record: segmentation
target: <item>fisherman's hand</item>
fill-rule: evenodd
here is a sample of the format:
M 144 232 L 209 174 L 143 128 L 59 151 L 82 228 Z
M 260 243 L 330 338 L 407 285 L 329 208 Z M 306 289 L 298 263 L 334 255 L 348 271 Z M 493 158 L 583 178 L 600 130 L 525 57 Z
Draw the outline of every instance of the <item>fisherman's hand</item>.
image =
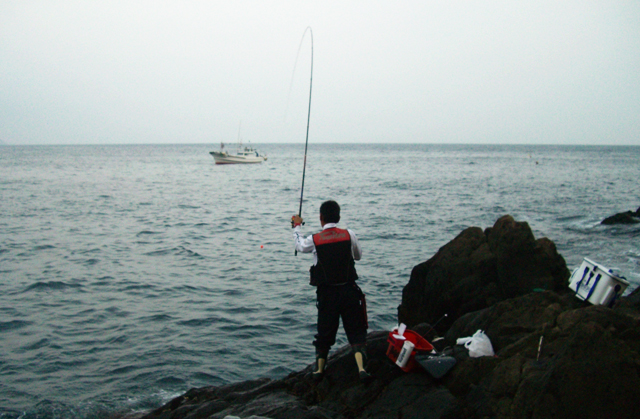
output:
M 293 215 L 291 219 L 291 224 L 293 229 L 294 228 L 303 224 L 303 219 L 298 215 Z

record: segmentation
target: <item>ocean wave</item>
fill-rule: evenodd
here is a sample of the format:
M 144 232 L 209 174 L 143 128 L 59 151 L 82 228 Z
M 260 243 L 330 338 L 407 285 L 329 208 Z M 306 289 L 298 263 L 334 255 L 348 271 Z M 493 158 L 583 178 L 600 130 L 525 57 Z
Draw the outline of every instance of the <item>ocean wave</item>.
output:
M 1 406 L 0 407 L 0 418 L 5 419 L 26 419 L 25 414 L 26 412 L 9 408 L 5 408 Z
M 4 322 L 0 322 L 0 332 L 3 332 L 16 330 L 21 329 L 30 325 L 34 323 L 30 321 L 16 320 L 12 320 L 10 321 Z
M 133 283 L 135 284 L 126 285 L 120 289 L 124 292 L 131 292 L 135 291 L 137 295 L 138 294 L 147 296 L 152 297 L 149 291 L 157 289 L 156 285 L 151 284 L 147 284 Z
M 118 367 L 107 372 L 107 374 L 112 376 L 115 375 L 120 376 L 124 375 L 128 375 L 136 371 L 139 367 L 135 365 L 125 365 L 127 366 Z
M 179 246 L 170 248 L 151 251 L 149 252 L 145 252 L 144 255 L 156 257 L 160 256 L 175 255 L 182 256 L 190 258 L 203 259 L 204 257 L 198 253 L 191 250 L 183 246 Z
M 102 249 L 98 248 L 91 248 L 89 249 L 81 250 L 76 253 L 81 254 L 89 254 L 98 253 L 102 252 Z
M 214 382 L 218 379 L 216 375 L 203 372 L 195 372 L 197 373 L 193 374 L 193 378 L 204 382 Z
M 178 377 L 172 376 L 166 376 L 168 377 L 163 377 L 157 380 L 156 379 L 156 384 L 161 385 L 169 385 L 173 386 L 180 385 L 185 385 L 186 383 L 184 379 Z
M 165 323 L 170 322 L 174 320 L 174 317 L 168 314 L 158 314 L 154 315 L 146 316 L 139 318 L 140 323 Z
M 75 260 L 76 263 L 88 266 L 92 266 L 100 263 L 101 261 L 100 259 L 94 258 L 91 258 L 87 259 L 79 259 Z
M 24 345 L 20 347 L 21 350 L 28 351 L 36 350 L 50 346 L 50 339 L 46 338 L 44 338 L 35 342 Z
M 55 249 L 55 246 L 51 245 L 38 245 L 33 248 L 33 250 L 37 251 L 44 250 Z
M 181 326 L 192 327 L 196 327 L 209 326 L 213 324 L 218 324 L 222 322 L 226 322 L 226 320 L 220 317 L 212 317 L 197 319 L 193 319 L 180 321 L 176 323 Z
M 131 315 L 131 311 L 122 310 L 121 308 L 117 307 L 109 307 L 104 310 L 112 316 L 119 318 L 125 318 Z
M 174 249 L 177 253 L 178 255 L 182 255 L 184 256 L 198 258 L 202 259 L 204 257 L 198 253 L 191 250 L 182 246 L 180 246 Z
M 160 234 L 160 233 L 148 230 L 143 230 L 136 234 L 136 237 L 140 237 L 142 236 L 149 235 Z
M 25 293 L 33 291 L 62 291 L 70 289 L 82 290 L 82 285 L 78 284 L 72 284 L 61 281 L 50 281 L 48 282 L 37 282 L 27 287 L 23 292 Z
M 234 296 L 239 297 L 244 295 L 248 292 L 246 290 L 240 289 L 231 289 L 227 290 L 224 290 L 222 294 L 226 296 Z
M 238 306 L 240 307 L 226 307 L 224 308 L 224 312 L 228 314 L 236 314 L 247 315 L 255 313 L 260 313 L 262 309 L 257 307 Z
M 109 346 L 114 345 L 118 345 L 126 342 L 129 340 L 129 336 L 125 335 L 120 335 L 108 339 L 105 344 Z
M 156 257 L 170 255 L 173 251 L 175 249 L 165 249 L 161 250 L 158 250 L 144 253 L 144 255 L 148 256 L 152 256 Z

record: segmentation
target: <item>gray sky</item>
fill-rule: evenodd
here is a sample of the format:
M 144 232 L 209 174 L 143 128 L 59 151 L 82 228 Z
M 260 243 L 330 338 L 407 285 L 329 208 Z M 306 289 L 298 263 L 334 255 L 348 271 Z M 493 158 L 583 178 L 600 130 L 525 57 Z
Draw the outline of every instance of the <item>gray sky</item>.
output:
M 0 0 L 0 141 L 12 144 L 215 143 L 236 141 L 241 123 L 241 137 L 253 143 L 305 142 L 311 51 L 310 36 L 302 37 L 307 25 L 313 29 L 315 58 L 309 142 L 599 144 L 640 145 L 640 2 L 611 0 L 495 1 L 302 1 L 135 1 L 63 1 Z M 302 40 L 299 58 L 294 74 L 295 58 Z

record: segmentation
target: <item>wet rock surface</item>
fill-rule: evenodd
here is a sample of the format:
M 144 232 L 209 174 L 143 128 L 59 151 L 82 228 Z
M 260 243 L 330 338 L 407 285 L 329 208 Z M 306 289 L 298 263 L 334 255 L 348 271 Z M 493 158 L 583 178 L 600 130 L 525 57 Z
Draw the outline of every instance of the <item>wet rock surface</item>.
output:
M 386 356 L 388 331 L 371 332 L 368 336 L 368 370 L 375 378 L 365 385 L 359 381 L 354 357 L 348 347 L 340 348 L 330 356 L 324 378 L 317 382 L 308 377 L 313 365 L 279 380 L 259 379 L 226 386 L 193 389 L 143 417 L 148 418 L 354 418 L 528 418 L 637 418 L 640 392 L 640 295 L 637 291 L 618 301 L 613 308 L 592 305 L 577 299 L 567 288 L 569 272 L 552 242 L 546 239 L 535 240 L 526 223 L 518 223 L 507 215 L 485 232 L 478 228 L 467 229 L 425 263 L 417 266 L 403 295 L 400 316 L 415 331 L 432 342 L 438 351 L 455 356 L 457 363 L 442 379 L 435 379 L 421 368 L 405 373 Z M 471 358 L 463 346 L 454 344 L 458 338 L 470 336 L 479 329 L 484 330 L 491 340 L 496 356 Z M 453 313 L 436 327 L 442 337 L 429 324 L 449 312 Z

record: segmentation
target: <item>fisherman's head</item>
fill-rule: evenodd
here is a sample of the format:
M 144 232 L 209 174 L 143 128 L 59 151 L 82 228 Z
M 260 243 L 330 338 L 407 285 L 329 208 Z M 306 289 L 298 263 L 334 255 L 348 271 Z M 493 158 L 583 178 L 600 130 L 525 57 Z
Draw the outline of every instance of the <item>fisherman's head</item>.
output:
M 323 203 L 320 207 L 320 220 L 322 225 L 329 223 L 338 223 L 340 220 L 340 207 L 338 203 L 332 200 L 328 200 Z

